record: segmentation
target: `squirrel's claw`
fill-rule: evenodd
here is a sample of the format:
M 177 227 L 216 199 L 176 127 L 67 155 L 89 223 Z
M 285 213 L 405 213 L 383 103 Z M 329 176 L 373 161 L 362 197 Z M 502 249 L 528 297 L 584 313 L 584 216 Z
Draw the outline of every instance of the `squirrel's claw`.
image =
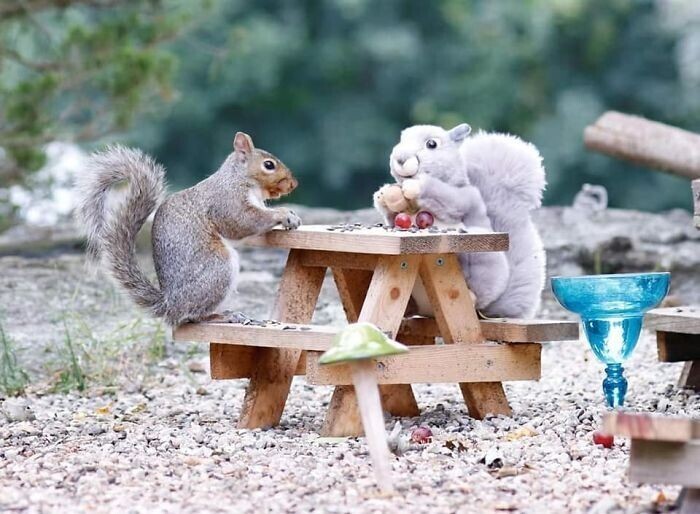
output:
M 246 321 L 250 322 L 251 318 L 246 315 L 242 312 L 238 311 L 237 312 L 229 311 L 224 311 L 223 316 L 226 322 L 230 323 L 239 324 L 245 324 Z
M 293 210 L 288 210 L 285 215 L 281 222 L 282 226 L 287 230 L 295 229 L 299 227 L 302 223 L 300 218 Z

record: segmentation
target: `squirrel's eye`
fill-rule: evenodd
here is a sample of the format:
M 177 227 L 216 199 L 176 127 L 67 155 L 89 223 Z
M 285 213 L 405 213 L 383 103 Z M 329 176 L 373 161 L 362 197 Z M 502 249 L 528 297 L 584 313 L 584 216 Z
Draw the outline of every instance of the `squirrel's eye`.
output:
M 433 149 L 437 148 L 438 144 L 436 140 L 432 139 L 428 139 L 425 144 L 425 146 L 429 149 Z
M 275 165 L 274 161 L 270 160 L 265 160 L 263 163 L 264 168 L 271 171 L 275 169 Z

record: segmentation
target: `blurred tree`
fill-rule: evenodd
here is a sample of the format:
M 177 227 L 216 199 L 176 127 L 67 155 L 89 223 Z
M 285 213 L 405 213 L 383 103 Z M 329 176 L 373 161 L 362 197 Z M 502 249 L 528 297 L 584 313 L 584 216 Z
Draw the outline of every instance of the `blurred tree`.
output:
M 606 184 L 613 205 L 655 210 L 688 203 L 687 185 L 681 180 L 635 169 L 622 163 L 586 152 L 582 145 L 582 129 L 606 109 L 618 109 L 692 129 L 700 129 L 700 110 L 674 55 L 681 32 L 670 24 L 657 4 L 690 4 L 693 0 L 482 0 L 385 0 L 376 3 L 370 0 L 263 0 L 256 2 L 233 1 L 219 2 L 208 22 L 173 45 L 174 52 L 187 55 L 177 85 L 183 96 L 171 109 L 148 119 L 147 125 L 132 136 L 132 142 L 150 148 L 167 166 L 176 186 L 189 185 L 215 169 L 230 150 L 234 131 L 250 131 L 258 145 L 276 153 L 295 170 L 303 183 L 291 200 L 309 204 L 354 207 L 368 205 L 371 192 L 388 177 L 388 155 L 402 128 L 415 123 L 435 123 L 447 126 L 466 120 L 476 128 L 514 132 L 537 143 L 545 157 L 550 185 L 547 201 L 569 203 L 584 181 Z
M 112 132 L 126 129 L 136 113 L 146 111 L 154 99 L 168 100 L 173 97 L 172 80 L 178 59 L 162 46 L 180 35 L 192 22 L 194 17 L 208 1 L 167 0 L 4 0 L 0 4 L 0 184 L 7 185 L 27 179 L 26 171 L 40 167 L 44 160 L 43 145 L 54 140 L 92 141 Z

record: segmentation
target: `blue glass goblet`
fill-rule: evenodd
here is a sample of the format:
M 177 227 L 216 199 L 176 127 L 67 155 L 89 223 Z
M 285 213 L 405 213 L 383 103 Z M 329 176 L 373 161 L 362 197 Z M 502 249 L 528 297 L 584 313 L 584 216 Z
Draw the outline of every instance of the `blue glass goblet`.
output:
M 607 403 L 610 407 L 622 406 L 627 389 L 627 381 L 623 374 L 622 362 L 628 358 L 637 344 L 641 329 L 644 313 L 658 305 L 668 293 L 670 273 L 657 273 L 596 275 L 573 277 L 553 277 L 552 282 L 553 293 L 561 305 L 566 309 L 580 316 L 588 342 L 597 358 L 606 365 L 606 377 L 603 383 L 603 389 Z

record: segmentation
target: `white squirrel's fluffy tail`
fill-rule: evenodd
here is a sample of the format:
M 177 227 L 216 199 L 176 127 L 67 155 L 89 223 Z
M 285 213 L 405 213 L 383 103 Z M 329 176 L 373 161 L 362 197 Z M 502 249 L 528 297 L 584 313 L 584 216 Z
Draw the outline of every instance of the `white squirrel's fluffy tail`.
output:
M 545 174 L 540 153 L 535 146 L 515 136 L 507 134 L 480 132 L 468 138 L 461 145 L 460 150 L 470 180 L 480 191 L 488 209 L 490 219 L 492 214 L 512 216 L 522 216 L 526 212 L 541 206 L 542 196 L 546 183 Z M 500 225 L 502 220 L 491 220 Z M 494 226 L 494 231 L 502 229 Z M 502 208 L 507 205 L 507 209 Z
M 493 316 L 530 318 L 534 316 L 540 303 L 540 297 L 545 279 L 545 252 L 537 229 L 532 221 L 530 211 L 541 206 L 542 196 L 546 183 L 541 155 L 535 146 L 515 136 L 504 134 L 481 132 L 463 141 L 460 150 L 470 181 L 480 190 L 494 231 L 507 232 L 510 236 L 510 247 L 507 253 L 510 269 L 510 277 L 505 292 L 494 302 L 485 309 L 485 314 Z

